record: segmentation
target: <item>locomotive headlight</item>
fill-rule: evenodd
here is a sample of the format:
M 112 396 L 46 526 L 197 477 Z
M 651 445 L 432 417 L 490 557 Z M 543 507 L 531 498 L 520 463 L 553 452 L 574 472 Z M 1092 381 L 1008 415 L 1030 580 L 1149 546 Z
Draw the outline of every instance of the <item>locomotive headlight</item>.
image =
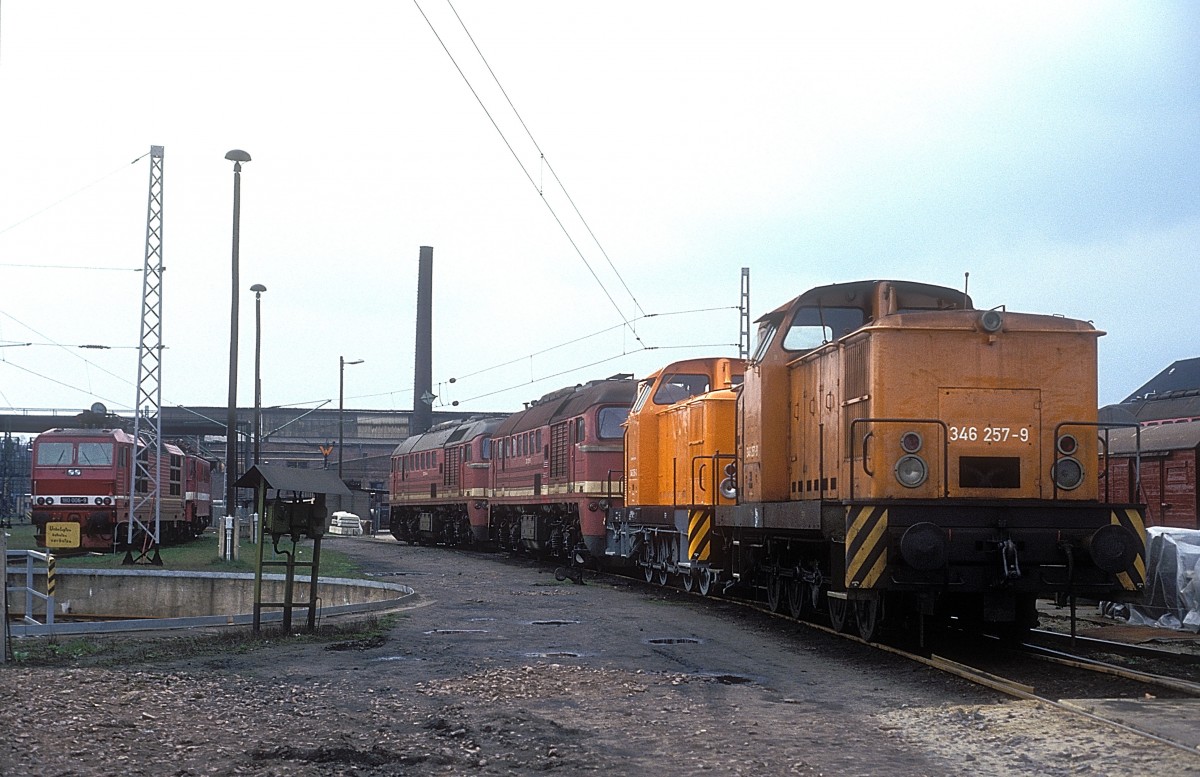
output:
M 36 500 L 36 504 L 40 506 L 45 504 L 45 499 L 46 498 L 38 496 Z
M 52 497 L 46 497 L 45 504 L 48 505 L 53 505 L 54 503 L 54 498 Z
M 921 435 L 915 431 L 908 431 L 903 434 L 900 440 L 900 446 L 905 453 L 914 454 L 921 450 L 923 442 Z
M 1083 466 L 1075 458 L 1067 457 L 1058 460 L 1052 467 L 1052 479 L 1058 487 L 1064 490 L 1073 490 L 1083 483 L 1084 473 Z
M 926 480 L 928 472 L 926 463 L 921 457 L 914 455 L 907 455 L 900 458 L 897 462 L 894 469 L 896 477 L 900 484 L 908 488 L 914 488 L 919 486 Z
M 101 497 L 95 497 L 94 499 L 94 503 L 98 506 L 103 504 L 103 498 Z
M 719 491 L 722 497 L 729 499 L 736 499 L 737 495 L 737 487 L 736 483 L 737 471 L 737 465 L 735 461 L 731 461 L 724 466 L 723 471 L 726 477 L 719 483 Z
M 989 334 L 997 332 L 1003 327 L 1003 317 L 997 310 L 989 310 L 981 313 L 979 320 L 979 324 L 982 329 Z
M 1063 434 L 1058 439 L 1056 445 L 1059 452 L 1065 456 L 1072 456 L 1076 453 L 1078 446 L 1078 441 L 1072 434 Z

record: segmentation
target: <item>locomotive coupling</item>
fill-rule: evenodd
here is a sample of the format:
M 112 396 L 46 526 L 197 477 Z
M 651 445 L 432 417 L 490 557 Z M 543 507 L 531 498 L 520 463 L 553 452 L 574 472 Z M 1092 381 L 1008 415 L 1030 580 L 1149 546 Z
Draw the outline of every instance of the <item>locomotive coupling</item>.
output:
M 999 543 L 1004 580 L 1015 580 L 1021 578 L 1021 573 L 1019 565 L 1017 546 L 1010 537 Z

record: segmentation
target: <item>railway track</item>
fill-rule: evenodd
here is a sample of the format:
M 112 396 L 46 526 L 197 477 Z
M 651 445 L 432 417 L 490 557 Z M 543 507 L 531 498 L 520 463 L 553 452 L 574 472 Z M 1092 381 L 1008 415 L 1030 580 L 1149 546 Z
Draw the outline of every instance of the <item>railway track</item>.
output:
M 1188 722 L 1200 715 L 1200 681 L 1200 656 L 1037 629 L 1030 633 L 1040 641 L 1066 645 L 1073 641 L 1092 655 L 1080 655 L 1033 642 L 1011 646 L 996 638 L 958 633 L 955 639 L 944 638 L 935 652 L 921 653 L 888 644 L 863 640 L 858 636 L 814 621 L 798 620 L 760 601 L 720 596 L 720 601 L 845 639 L 933 668 L 1017 699 L 1029 701 L 1193 754 L 1200 750 L 1200 736 Z M 679 594 L 711 599 L 709 592 L 666 586 L 655 577 L 643 583 L 642 576 L 588 571 L 587 580 L 617 579 L 654 589 L 667 588 Z M 1096 656 L 1128 656 L 1144 668 L 1099 660 Z M 557 574 L 559 581 L 575 575 Z
M 1035 629 L 1030 635 L 1039 642 L 1057 644 L 1057 648 L 1031 642 L 1011 646 L 998 639 L 981 635 L 945 634 L 936 649 L 925 654 L 889 644 L 868 641 L 817 622 L 800 620 L 776 611 L 767 603 L 721 596 L 721 601 L 747 607 L 767 616 L 791 622 L 910 660 L 1015 698 L 1033 702 L 1165 745 L 1195 754 L 1200 748 L 1200 734 L 1192 733 L 1189 723 L 1200 713 L 1200 664 L 1198 655 Z M 1065 649 L 1072 641 L 1081 652 L 1075 653 Z M 1121 664 L 1097 658 L 1126 658 Z M 702 594 L 674 589 L 695 596 Z M 641 580 L 635 575 L 623 579 Z

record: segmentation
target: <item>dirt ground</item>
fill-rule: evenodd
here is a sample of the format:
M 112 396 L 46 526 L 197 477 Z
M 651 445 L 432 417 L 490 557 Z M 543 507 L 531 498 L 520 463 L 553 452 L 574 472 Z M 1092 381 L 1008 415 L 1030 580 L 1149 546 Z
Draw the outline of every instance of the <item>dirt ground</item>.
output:
M 338 550 L 355 554 L 374 573 L 412 586 L 420 595 L 379 635 L 318 640 L 280 637 L 260 645 L 214 650 L 193 634 L 120 638 L 111 653 L 51 666 L 23 664 L 0 667 L 0 774 L 6 775 L 486 775 L 580 774 L 723 775 L 1176 775 L 1200 773 L 1200 760 L 1191 755 L 1025 702 L 1017 702 L 883 653 L 735 606 L 624 581 L 558 582 L 550 568 L 366 538 L 332 538 Z

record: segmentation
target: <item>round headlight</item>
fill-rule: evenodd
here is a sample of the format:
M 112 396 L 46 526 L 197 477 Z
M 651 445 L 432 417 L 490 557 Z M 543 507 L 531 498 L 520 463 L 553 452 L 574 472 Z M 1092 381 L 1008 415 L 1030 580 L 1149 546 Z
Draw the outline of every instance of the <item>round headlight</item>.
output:
M 903 434 L 900 441 L 900 445 L 903 451 L 910 454 L 916 454 L 921 448 L 923 443 L 921 435 L 918 432 L 910 431 Z
M 45 503 L 45 499 L 46 498 L 38 496 L 36 500 L 36 504 L 39 505 L 44 505 Z
M 922 484 L 927 476 L 927 465 L 919 456 L 907 455 L 900 458 L 895 465 L 895 475 L 900 484 L 908 488 L 914 488 Z
M 48 505 L 53 505 L 54 503 L 54 498 L 52 497 L 47 497 L 45 503 Z
M 995 310 L 983 311 L 979 318 L 980 327 L 986 332 L 990 333 L 994 333 L 1000 330 L 1003 324 L 1003 319 L 1000 313 Z
M 1068 457 L 1057 460 L 1052 469 L 1052 478 L 1058 487 L 1065 490 L 1072 490 L 1076 488 L 1083 482 L 1084 472 L 1082 465 L 1076 459 Z
M 1057 439 L 1057 450 L 1062 454 L 1066 456 L 1071 456 L 1076 453 L 1078 446 L 1078 441 L 1072 434 L 1064 434 Z
M 95 497 L 94 500 L 94 504 L 98 506 L 103 504 L 103 498 L 101 497 Z

